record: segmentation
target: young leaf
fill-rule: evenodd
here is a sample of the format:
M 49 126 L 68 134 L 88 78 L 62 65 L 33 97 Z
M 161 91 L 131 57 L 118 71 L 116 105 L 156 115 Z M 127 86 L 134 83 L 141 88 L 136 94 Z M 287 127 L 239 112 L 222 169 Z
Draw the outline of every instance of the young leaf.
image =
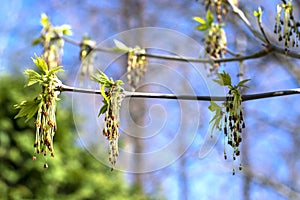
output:
M 109 99 L 106 94 L 105 91 L 105 85 L 102 85 L 101 90 L 101 95 L 102 95 L 104 99 L 106 104 L 108 105 L 109 101 Z
M 213 101 L 209 102 L 211 103 L 209 107 L 208 107 L 210 111 L 214 112 L 215 111 L 221 111 L 221 107 Z
M 39 44 L 43 42 L 43 40 L 40 36 L 39 38 L 37 38 L 32 41 L 32 45 L 34 46 Z
M 110 86 L 110 81 L 109 79 L 102 71 L 98 70 L 96 75 L 92 75 L 91 77 L 93 81 L 100 83 L 101 85 Z
M 48 16 L 44 13 L 42 13 L 40 22 L 43 27 L 46 27 L 51 24 L 50 23 Z
M 208 29 L 208 28 L 207 24 L 202 24 L 195 27 L 196 30 L 204 31 Z
M 20 109 L 19 113 L 15 116 L 15 118 L 26 117 L 25 123 L 26 122 L 32 118 L 37 112 L 39 108 L 39 103 L 34 101 L 28 102 L 29 101 L 24 101 L 14 106 L 16 109 Z
M 212 124 L 213 124 L 212 127 L 211 132 L 215 132 L 213 131 L 217 128 L 218 130 L 220 127 L 220 123 L 222 119 L 222 117 L 221 113 L 216 113 L 214 117 L 211 119 L 209 123 Z
M 123 43 L 115 39 L 113 40 L 118 50 L 125 51 L 126 51 L 126 52 L 130 50 L 130 48 L 128 47 Z
M 39 58 L 35 53 L 35 57 L 37 58 L 32 58 L 32 59 L 34 63 L 42 72 L 46 73 L 48 70 L 48 66 L 44 59 L 43 60 L 40 56 Z
M 30 69 L 28 69 L 24 71 L 24 74 L 28 75 L 28 81 L 26 85 L 25 86 L 25 87 L 30 86 L 36 83 L 41 81 L 41 75 L 35 71 Z
M 240 81 L 237 85 L 237 87 L 244 87 L 248 88 L 248 86 L 244 85 L 245 83 L 251 80 L 252 79 L 247 79 Z
M 72 35 L 71 26 L 66 24 L 64 24 L 60 26 L 61 30 L 63 35 Z
M 214 18 L 214 17 L 211 11 L 209 9 L 206 14 L 206 17 L 207 23 L 210 27 L 213 22 Z
M 201 24 L 206 24 L 206 22 L 203 18 L 199 17 L 194 17 L 193 20 L 200 23 Z
M 208 107 L 211 112 L 215 112 L 214 115 L 214 116 L 210 121 L 209 123 L 212 124 L 212 131 L 211 129 L 212 133 L 216 128 L 220 128 L 220 123 L 222 119 L 223 115 L 222 114 L 222 108 L 217 104 L 213 101 L 209 102 L 211 103 L 209 107 Z
M 122 80 L 116 80 L 115 83 L 116 85 L 120 86 L 124 84 Z
M 106 104 L 104 104 L 101 108 L 99 112 L 98 117 L 102 114 L 103 114 L 107 111 L 108 105 Z
M 253 12 L 254 16 L 259 18 L 261 16 L 262 12 L 262 11 L 261 7 L 258 7 L 258 10 Z
M 61 69 L 64 67 L 60 66 L 58 66 L 53 68 L 47 73 L 50 74 L 51 74 L 59 72 L 63 72 L 65 70 Z
M 217 74 L 219 79 L 215 79 L 212 81 L 214 81 L 221 85 L 222 86 L 231 86 L 231 78 L 229 74 L 224 71 L 222 72 L 224 73 L 219 73 Z

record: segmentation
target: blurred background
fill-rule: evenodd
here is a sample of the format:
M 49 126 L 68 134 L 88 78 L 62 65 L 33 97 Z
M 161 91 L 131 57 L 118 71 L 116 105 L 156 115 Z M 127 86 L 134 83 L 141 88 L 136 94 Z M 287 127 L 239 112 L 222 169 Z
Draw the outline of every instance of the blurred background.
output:
M 13 119 L 17 112 L 12 106 L 23 100 L 28 100 L 39 91 L 37 87 L 24 88 L 25 78 L 22 72 L 27 68 L 34 68 L 31 59 L 36 52 L 39 56 L 42 52 L 42 46 L 31 46 L 32 40 L 40 36 L 41 26 L 39 22 L 41 13 L 46 13 L 54 25 L 71 24 L 73 35 L 69 37 L 80 42 L 85 33 L 99 43 L 115 35 L 133 28 L 148 27 L 167 28 L 186 35 L 204 46 L 203 33 L 194 29 L 198 24 L 191 19 L 195 16 L 204 17 L 206 13 L 202 1 L 157 0 L 151 1 L 136 0 L 86 1 L 79 0 L 69 1 L 56 1 L 11 0 L 2 2 L 0 9 L 0 154 L 0 199 L 237 199 L 300 199 L 300 145 L 299 126 L 300 115 L 297 95 L 250 101 L 243 104 L 245 111 L 246 129 L 243 135 L 241 159 L 234 163 L 223 158 L 223 138 L 216 132 L 211 143 L 205 143 L 209 128 L 211 114 L 207 108 L 208 102 L 189 102 L 158 99 L 130 99 L 125 101 L 125 114 L 121 114 L 121 128 L 120 147 L 126 152 L 145 154 L 150 153 L 167 145 L 172 145 L 172 151 L 150 159 L 134 159 L 129 162 L 138 170 L 153 163 L 171 159 L 159 168 L 142 173 L 132 173 L 117 167 L 113 172 L 98 155 L 108 147 L 101 135 L 101 121 L 96 117 L 101 100 L 96 96 L 62 93 L 57 112 L 58 129 L 54 141 L 57 156 L 48 159 L 38 155 L 37 161 L 32 161 L 34 137 L 34 120 L 25 125 L 24 119 Z M 245 93 L 255 93 L 299 87 L 300 77 L 299 60 L 276 54 L 271 54 L 262 58 L 243 62 L 244 78 L 252 78 Z M 149 63 L 155 63 L 136 91 L 150 91 L 168 93 L 175 91 L 184 93 L 190 85 L 196 95 L 209 95 L 205 89 L 205 80 L 212 78 L 195 76 L 195 69 L 186 63 L 149 58 Z M 262 49 L 261 43 L 230 10 L 225 18 L 228 48 L 234 52 L 248 55 Z M 277 5 L 280 1 L 258 1 L 238 1 L 239 8 L 243 10 L 255 28 L 257 24 L 252 12 L 261 6 L 263 10 L 263 25 L 270 40 L 276 44 L 277 38 L 273 33 Z M 60 78 L 65 84 L 72 85 L 76 82 L 80 66 L 79 47 L 66 43 L 64 49 L 63 64 L 65 71 Z M 117 62 L 108 69 L 109 75 L 121 79 L 126 72 L 126 57 L 121 57 Z M 236 84 L 240 62 L 222 64 L 220 68 L 228 71 Z M 160 65 L 164 68 L 172 66 L 177 73 L 181 75 L 187 84 L 183 84 L 168 73 L 159 71 Z M 232 164 L 238 166 L 240 161 L 245 169 L 232 176 Z M 299 20 L 300 1 L 294 0 L 295 17 Z M 161 42 L 168 44 L 178 42 L 169 40 L 162 35 Z M 97 51 L 97 61 L 107 55 Z M 185 55 L 202 55 L 198 52 L 186 52 Z M 198 64 L 196 68 L 200 72 L 206 66 Z M 91 105 L 95 112 L 91 113 L 86 112 Z M 48 162 L 49 168 L 45 170 L 43 166 L 44 162 Z M 176 137 L 180 138 L 179 142 L 171 143 Z M 185 43 L 180 45 L 188 47 L 189 43 Z M 148 85 L 156 80 L 158 84 Z M 152 68 L 158 71 L 150 73 Z M 122 164 L 122 152 L 119 159 Z

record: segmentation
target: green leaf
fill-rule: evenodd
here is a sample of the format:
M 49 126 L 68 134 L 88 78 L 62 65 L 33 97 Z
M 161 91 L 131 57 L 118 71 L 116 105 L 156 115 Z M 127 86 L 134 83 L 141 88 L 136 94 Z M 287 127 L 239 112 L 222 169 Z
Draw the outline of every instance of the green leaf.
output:
M 120 86 L 124 84 L 122 80 L 116 80 L 115 83 L 116 85 Z
M 109 99 L 105 92 L 105 85 L 102 85 L 101 90 L 101 95 L 103 96 L 104 100 L 104 101 L 108 106 L 109 102 Z
M 212 132 L 213 132 L 215 128 L 219 128 L 220 127 L 220 123 L 222 118 L 222 115 L 218 114 L 214 114 L 216 115 L 211 119 L 209 123 L 212 124 L 213 124 L 212 127 Z
M 204 19 L 200 17 L 194 17 L 193 20 L 200 23 L 201 24 L 206 24 L 206 23 L 205 19 Z
M 214 81 L 221 85 L 222 86 L 231 86 L 231 78 L 229 74 L 224 71 L 222 72 L 224 73 L 218 73 L 217 75 L 219 79 L 215 79 L 212 81 Z
M 98 117 L 102 114 L 103 114 L 107 111 L 108 105 L 106 104 L 104 104 L 101 108 L 99 112 Z
M 208 28 L 207 24 L 202 24 L 195 27 L 196 30 L 204 31 L 208 29 Z
M 245 83 L 251 80 L 252 79 L 247 79 L 240 81 L 237 85 L 237 87 L 244 87 L 248 88 L 248 86 L 244 85 Z
M 41 81 L 41 75 L 35 71 L 30 69 L 28 69 L 24 71 L 24 75 L 25 74 L 29 76 L 28 79 L 28 81 L 26 85 L 25 84 L 26 88 L 28 86 L 30 86 L 36 83 Z
M 44 13 L 42 13 L 40 22 L 43 27 L 46 27 L 50 25 L 50 22 L 48 16 Z
M 220 128 L 220 123 L 222 119 L 223 115 L 222 114 L 222 108 L 217 104 L 213 101 L 211 101 L 210 104 L 210 106 L 208 107 L 210 111 L 215 112 L 215 114 L 213 118 L 211 119 L 209 123 L 212 124 L 212 132 L 215 130 L 213 129 Z
M 92 80 L 101 84 L 104 85 L 108 86 L 111 85 L 110 82 L 109 78 L 101 71 L 99 70 L 98 69 L 96 74 L 91 76 Z
M 95 48 L 96 44 L 96 42 L 89 37 L 85 35 L 84 34 L 82 41 L 82 46 L 86 46 L 84 45 L 91 47 L 91 48 Z
M 60 27 L 63 35 L 72 35 L 71 26 L 70 25 L 64 24 L 65 25 L 61 25 Z
M 46 73 L 48 70 L 48 66 L 44 59 L 40 57 L 38 57 L 35 53 L 35 58 L 36 56 L 35 60 L 33 57 L 32 59 L 34 63 L 42 72 Z
M 40 37 L 38 38 L 37 38 L 32 41 L 32 45 L 34 45 L 34 46 L 39 44 L 43 42 L 44 40 Z
M 58 66 L 53 68 L 48 72 L 49 75 L 52 74 L 59 72 L 63 72 L 64 71 L 62 66 Z
M 126 52 L 130 50 L 130 48 L 128 47 L 123 43 L 115 39 L 113 40 L 118 50 L 126 51 Z
M 206 17 L 207 23 L 210 27 L 213 22 L 214 20 L 214 17 L 211 11 L 209 9 L 206 14 Z
M 261 7 L 258 7 L 258 10 L 253 12 L 254 16 L 257 17 L 258 21 L 261 22 L 262 11 Z
M 221 107 L 213 101 L 209 102 L 211 103 L 209 107 L 208 107 L 210 111 L 214 112 L 215 111 L 220 111 L 221 109 Z
M 253 12 L 254 16 L 259 18 L 261 16 L 262 12 L 262 11 L 261 7 L 258 7 L 258 10 Z
M 16 109 L 20 109 L 19 113 L 15 116 L 15 118 L 26 117 L 25 123 L 26 122 L 32 118 L 37 112 L 39 108 L 39 103 L 34 101 L 29 101 L 31 102 L 25 101 L 21 102 L 21 103 L 14 106 Z

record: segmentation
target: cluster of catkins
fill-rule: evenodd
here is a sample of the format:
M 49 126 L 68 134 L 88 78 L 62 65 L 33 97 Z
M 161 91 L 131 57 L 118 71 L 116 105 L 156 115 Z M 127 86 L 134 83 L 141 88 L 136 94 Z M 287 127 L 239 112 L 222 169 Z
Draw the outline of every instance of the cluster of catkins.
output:
M 290 46 L 294 47 L 298 47 L 298 42 L 300 38 L 300 33 L 298 27 L 300 26 L 300 22 L 296 21 L 293 14 L 293 8 L 292 1 L 290 0 L 287 2 L 286 0 L 282 0 L 282 4 L 277 5 L 277 11 L 276 22 L 274 28 L 274 33 L 278 35 L 278 41 L 284 41 L 285 50 L 287 51 Z
M 50 27 L 46 27 L 42 30 L 41 37 L 43 39 L 43 43 L 42 44 L 44 48 L 43 57 L 47 64 L 48 64 L 49 68 L 50 69 L 55 67 L 61 65 L 62 61 L 61 60 L 63 52 L 64 42 L 65 41 L 61 38 L 62 34 L 59 30 L 56 30 L 57 28 L 50 25 L 48 26 Z
M 129 84 L 134 88 L 136 88 L 139 82 L 144 75 L 147 70 L 146 66 L 147 62 L 146 56 L 142 55 L 146 53 L 146 50 L 139 47 L 135 47 L 137 48 L 130 49 L 128 52 L 127 67 L 127 79 Z
M 36 134 L 34 146 L 35 148 L 35 152 L 38 154 L 43 153 L 46 157 L 48 150 L 53 158 L 54 157 L 54 153 L 53 138 L 57 129 L 55 113 L 56 111 L 56 102 L 58 99 L 59 92 L 55 91 L 56 85 L 59 81 L 56 77 L 49 77 L 49 83 L 43 86 L 43 93 L 38 96 L 35 101 L 39 102 L 39 106 L 35 123 L 36 129 Z M 45 162 L 44 167 L 46 168 L 49 166 Z M 35 161 L 36 157 L 34 154 L 33 158 Z
M 226 52 L 227 43 L 226 34 L 223 28 L 218 24 L 213 24 L 208 33 L 205 39 L 206 48 L 205 49 L 207 54 L 209 54 L 211 58 L 218 59 L 223 58 Z M 219 70 L 218 69 L 219 63 L 216 63 L 209 68 L 210 72 Z
M 240 105 L 238 107 L 234 107 L 233 101 L 233 97 L 228 97 L 224 104 L 225 106 L 226 111 L 224 116 L 223 127 L 224 139 L 225 137 L 224 142 L 231 146 L 233 150 L 233 160 L 237 160 L 236 159 L 240 154 L 240 150 L 239 148 L 242 141 L 242 131 L 245 127 L 245 124 L 243 115 L 243 111 Z M 227 156 L 225 146 L 224 149 L 224 158 L 227 159 Z M 239 168 L 241 171 L 242 167 L 241 164 L 240 164 Z M 233 166 L 233 174 L 235 174 L 235 171 Z
M 202 3 L 205 5 L 205 9 L 207 10 L 211 9 L 209 10 L 214 10 L 216 14 L 218 22 L 222 22 L 222 17 L 226 15 L 228 11 L 226 2 L 223 0 L 206 0 Z
M 85 75 L 91 76 L 94 70 L 94 61 L 95 55 L 93 52 L 94 47 L 95 49 L 96 43 L 96 42 L 87 37 L 84 37 L 82 42 L 80 45 L 81 50 L 80 51 L 80 61 L 82 62 L 81 67 L 81 71 L 80 75 L 81 81 Z
M 61 39 L 54 39 L 56 40 L 52 40 L 49 44 L 44 44 L 44 48 L 43 57 L 48 64 L 49 66 L 49 68 L 53 68 L 59 65 L 61 65 L 61 56 L 63 52 L 64 41 Z
M 119 87 L 112 87 L 111 90 L 107 91 L 106 94 L 109 100 L 107 110 L 105 114 L 105 122 L 103 130 L 103 134 L 107 139 L 109 142 L 109 161 L 113 167 L 111 169 L 112 171 L 116 163 L 118 155 L 119 155 L 118 148 L 119 129 L 120 124 L 119 111 L 121 106 L 121 102 L 123 98 L 123 89 Z

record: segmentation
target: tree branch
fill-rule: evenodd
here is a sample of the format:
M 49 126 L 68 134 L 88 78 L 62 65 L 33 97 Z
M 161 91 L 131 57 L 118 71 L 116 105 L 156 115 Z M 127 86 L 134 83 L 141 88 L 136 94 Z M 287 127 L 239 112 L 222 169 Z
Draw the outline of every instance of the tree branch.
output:
M 131 97 L 132 98 L 148 98 L 169 99 L 189 100 L 206 101 L 225 101 L 227 97 L 225 96 L 204 96 L 182 95 L 169 94 L 159 93 L 154 93 L 138 92 L 134 92 L 124 91 L 125 95 L 125 98 Z M 274 97 L 291 95 L 300 94 L 300 88 L 295 88 L 297 89 L 291 89 L 279 91 L 275 91 L 263 93 L 251 94 L 246 95 L 242 95 L 242 101 L 247 101 Z M 61 92 L 75 92 L 91 94 L 101 94 L 100 90 L 86 89 L 82 88 L 78 88 L 65 85 L 57 86 L 57 90 Z
M 268 50 L 264 49 L 249 55 L 232 57 L 231 58 L 211 59 L 207 59 L 195 58 L 178 56 L 170 55 L 153 54 L 149 53 L 141 54 L 139 55 L 144 56 L 151 58 L 154 58 L 167 60 L 180 61 L 196 63 L 214 63 L 231 62 L 247 60 L 252 59 L 256 59 L 262 57 L 266 55 L 271 52 Z M 74 45 L 79 46 L 81 45 L 81 43 L 66 37 L 60 37 L 63 39 L 67 42 Z M 98 48 L 93 48 L 93 50 L 98 51 L 116 53 L 117 51 L 112 49 L 104 48 L 100 48 L 96 47 Z
M 245 15 L 243 11 L 238 8 L 232 1 L 233 0 L 227 0 L 227 1 L 232 8 L 233 12 L 245 23 L 248 28 L 253 34 L 253 35 L 259 39 L 264 42 L 266 42 L 264 37 L 257 31 L 253 28 L 250 22 Z
M 198 63 L 217 63 L 234 62 L 238 62 L 246 60 L 255 59 L 263 57 L 274 51 L 275 52 L 294 58 L 300 59 L 300 54 L 294 51 L 289 51 L 287 52 L 286 50 L 279 47 L 275 46 L 270 43 L 265 45 L 265 48 L 254 53 L 249 55 L 239 56 L 226 58 L 214 59 L 196 58 L 179 56 L 169 55 L 153 54 L 149 53 L 141 54 L 139 55 L 144 56 L 151 58 L 154 58 L 168 60 L 181 61 L 185 62 Z M 114 53 L 121 52 L 117 50 L 112 48 L 101 48 L 97 47 L 95 48 L 91 47 L 93 50 L 98 51 L 112 53 Z M 60 37 L 63 39 L 67 42 L 74 45 L 79 46 L 82 44 L 79 42 L 63 36 L 64 37 Z
M 148 54 L 150 53 L 142 54 L 141 55 L 143 56 L 160 59 L 171 60 L 178 61 L 182 61 L 196 63 L 219 63 L 230 62 L 247 60 L 252 59 L 256 59 L 264 56 L 271 52 L 267 49 L 262 49 L 264 50 L 261 50 L 252 54 L 244 56 L 240 56 L 228 58 L 214 59 L 202 59 L 196 58 L 184 57 L 168 55 Z
M 286 198 L 291 199 L 300 199 L 300 193 L 292 189 L 281 183 L 275 181 L 270 177 L 269 176 L 267 177 L 260 175 L 252 171 L 248 168 L 243 167 L 243 174 L 247 177 L 254 178 L 255 180 L 263 185 L 269 186 L 269 187 L 274 189 L 276 192 L 280 194 Z

